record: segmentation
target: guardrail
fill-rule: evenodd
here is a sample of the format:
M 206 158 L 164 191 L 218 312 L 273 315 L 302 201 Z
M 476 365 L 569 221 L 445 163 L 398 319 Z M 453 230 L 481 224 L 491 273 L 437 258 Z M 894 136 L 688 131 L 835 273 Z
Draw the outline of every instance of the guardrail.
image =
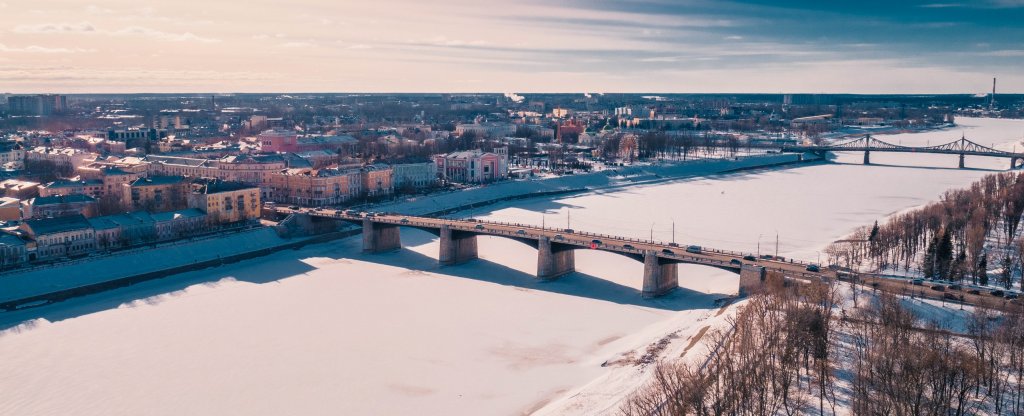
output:
M 548 233 L 555 232 L 564 237 L 557 242 L 589 247 L 593 242 L 565 237 L 566 235 L 579 236 L 594 239 L 607 239 L 611 242 L 635 243 L 653 246 L 658 256 L 676 259 L 686 262 L 716 265 L 734 266 L 731 262 L 709 258 L 700 254 L 708 253 L 734 257 L 738 259 L 756 255 L 738 251 L 710 248 L 701 246 L 701 253 L 675 253 L 674 249 L 686 249 L 686 245 L 653 240 L 582 231 L 542 227 L 530 224 L 488 220 L 478 220 L 470 218 L 450 219 L 414 216 L 405 216 L 395 219 L 402 214 L 383 213 L 387 216 L 369 216 L 373 222 L 405 226 L 432 228 L 447 225 L 457 230 L 479 232 L 484 234 L 531 238 L 549 237 Z M 297 211 L 313 215 L 350 220 L 362 220 L 366 217 L 355 215 L 345 215 L 343 210 L 318 209 Z M 782 272 L 792 276 L 819 278 L 827 272 L 802 272 L 770 266 L 763 266 L 766 270 Z M 643 254 L 645 250 L 637 248 L 628 248 L 623 245 L 607 244 L 602 241 L 599 248 L 608 251 L 616 251 Z M 755 261 L 768 260 L 805 267 L 813 264 L 805 261 L 790 259 L 783 260 L 759 258 Z M 510 227 L 515 227 L 525 231 L 540 231 L 540 234 L 514 232 L 486 227 L 488 225 Z M 441 222 L 424 222 L 420 218 L 431 218 Z M 281 212 L 296 212 L 293 210 L 285 211 L 281 208 Z M 475 228 L 482 225 L 484 229 Z

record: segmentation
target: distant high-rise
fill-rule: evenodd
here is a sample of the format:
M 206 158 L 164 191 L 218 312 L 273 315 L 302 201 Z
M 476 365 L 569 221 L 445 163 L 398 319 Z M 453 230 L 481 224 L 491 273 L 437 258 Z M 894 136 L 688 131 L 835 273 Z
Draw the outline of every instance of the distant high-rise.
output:
M 14 115 L 25 115 L 44 116 L 64 112 L 67 107 L 67 100 L 65 95 L 46 94 L 44 95 L 32 95 L 12 96 L 8 97 L 8 104 L 9 112 Z

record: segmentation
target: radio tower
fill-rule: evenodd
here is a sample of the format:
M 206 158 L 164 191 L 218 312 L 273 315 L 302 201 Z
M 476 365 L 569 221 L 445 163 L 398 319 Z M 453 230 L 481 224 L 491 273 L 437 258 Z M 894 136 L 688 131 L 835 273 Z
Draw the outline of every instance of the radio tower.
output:
M 994 76 L 993 80 L 993 84 L 992 91 L 990 99 L 989 111 L 992 111 L 994 108 L 995 99 L 996 91 L 996 79 Z

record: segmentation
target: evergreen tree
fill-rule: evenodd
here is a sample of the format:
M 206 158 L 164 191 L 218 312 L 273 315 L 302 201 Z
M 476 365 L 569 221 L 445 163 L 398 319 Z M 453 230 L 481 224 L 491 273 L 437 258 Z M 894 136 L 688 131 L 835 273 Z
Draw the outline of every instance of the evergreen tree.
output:
M 936 238 L 934 237 L 928 242 L 925 255 L 922 261 L 922 272 L 926 278 L 931 278 L 935 276 L 936 268 L 935 266 L 936 262 Z
M 980 257 L 977 265 L 976 274 L 976 280 L 979 284 L 984 286 L 988 284 L 987 265 L 987 253 L 982 253 Z
M 935 249 L 935 253 L 936 273 L 940 279 L 945 279 L 948 277 L 950 264 L 952 259 L 953 249 L 950 232 L 948 228 L 945 228 L 937 246 Z

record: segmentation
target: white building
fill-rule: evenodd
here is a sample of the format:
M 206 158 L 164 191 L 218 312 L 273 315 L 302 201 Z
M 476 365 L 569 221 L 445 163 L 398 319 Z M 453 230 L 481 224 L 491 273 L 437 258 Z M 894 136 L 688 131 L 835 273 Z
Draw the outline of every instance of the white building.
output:
M 392 165 L 393 171 L 393 182 L 395 190 L 410 186 L 417 189 L 427 188 L 436 184 L 438 179 L 437 172 L 437 165 L 432 161 L 427 162 L 398 164 Z

